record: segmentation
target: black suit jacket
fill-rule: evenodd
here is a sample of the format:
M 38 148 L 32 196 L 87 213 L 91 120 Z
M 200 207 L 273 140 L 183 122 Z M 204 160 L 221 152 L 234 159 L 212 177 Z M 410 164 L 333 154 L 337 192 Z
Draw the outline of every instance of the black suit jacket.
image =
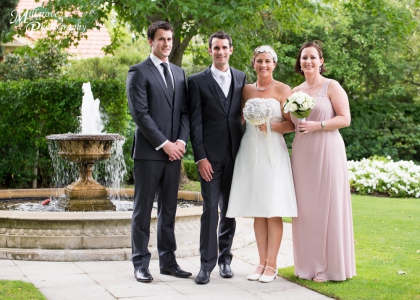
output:
M 227 153 L 227 149 L 231 149 L 233 159 L 235 159 L 243 133 L 243 128 L 241 122 L 241 108 L 242 90 L 246 82 L 246 74 L 230 67 L 232 78 L 232 99 L 228 110 L 225 109 L 217 89 L 218 84 L 214 79 L 209 67 L 203 71 L 193 75 L 188 78 L 189 99 L 190 125 L 191 131 L 190 136 L 194 154 L 195 162 L 205 158 L 211 161 L 217 162 L 225 159 Z
M 168 160 L 168 155 L 161 149 L 157 151 L 155 149 L 167 140 L 174 142 L 178 139 L 187 142 L 189 131 L 189 125 L 187 101 L 187 83 L 184 70 L 170 63 L 170 67 L 173 75 L 174 83 L 174 97 L 173 101 L 168 95 L 166 86 L 164 80 L 158 70 L 150 58 L 129 68 L 126 87 L 130 112 L 132 117 L 136 124 L 135 136 L 132 151 L 132 157 L 136 159 L 157 160 Z

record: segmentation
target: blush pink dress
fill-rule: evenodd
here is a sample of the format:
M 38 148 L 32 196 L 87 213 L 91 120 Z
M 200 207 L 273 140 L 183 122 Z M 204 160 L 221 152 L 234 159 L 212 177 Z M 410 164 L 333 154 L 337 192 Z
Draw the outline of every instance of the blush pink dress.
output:
M 354 239 L 350 190 L 348 177 L 347 160 L 344 142 L 338 130 L 318 130 L 306 134 L 300 133 L 297 128 L 292 146 L 292 167 L 298 211 L 298 217 L 294 218 L 292 222 L 295 275 L 301 278 L 310 280 L 315 277 L 322 280 L 343 281 L 356 275 L 354 248 Z M 331 80 L 327 79 L 324 83 L 315 99 L 316 103 L 306 121 L 319 121 L 328 120 L 334 117 L 335 113 L 330 100 L 327 96 L 328 86 Z M 299 121 L 292 116 L 292 120 L 296 125 Z

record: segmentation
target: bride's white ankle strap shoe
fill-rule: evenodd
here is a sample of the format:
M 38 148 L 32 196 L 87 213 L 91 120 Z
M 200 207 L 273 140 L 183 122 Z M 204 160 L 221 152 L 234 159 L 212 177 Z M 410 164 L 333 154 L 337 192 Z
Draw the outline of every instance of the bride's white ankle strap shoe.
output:
M 249 275 L 248 274 L 247 279 L 253 281 L 258 281 L 262 275 L 262 272 L 261 274 L 255 273 Z M 263 272 L 265 271 L 265 267 L 263 265 L 259 265 L 256 267 L 261 267 L 263 268 Z
M 276 270 L 273 268 L 269 266 L 266 266 L 266 270 L 268 268 L 274 271 L 274 274 L 272 275 L 267 275 L 263 274 L 259 277 L 259 281 L 264 283 L 268 283 L 272 281 L 276 278 L 277 270 Z

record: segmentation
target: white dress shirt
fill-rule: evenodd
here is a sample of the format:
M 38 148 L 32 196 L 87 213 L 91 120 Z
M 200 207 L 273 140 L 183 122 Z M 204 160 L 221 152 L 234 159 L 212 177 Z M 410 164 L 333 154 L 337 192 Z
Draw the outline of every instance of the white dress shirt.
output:
M 163 61 L 151 53 L 150 56 L 151 59 L 154 64 L 157 68 L 163 79 L 167 87 L 167 85 L 166 80 L 164 74 L 164 68 L 161 64 L 162 62 L 166 62 L 167 64 L 169 73 L 171 77 L 173 86 L 174 86 L 173 75 L 170 67 L 169 60 Z
M 227 97 L 229 92 L 231 81 L 231 72 L 229 66 L 226 72 L 219 71 L 213 64 L 210 69 L 214 78 L 221 88 L 226 97 Z M 223 81 L 222 76 L 225 77 Z

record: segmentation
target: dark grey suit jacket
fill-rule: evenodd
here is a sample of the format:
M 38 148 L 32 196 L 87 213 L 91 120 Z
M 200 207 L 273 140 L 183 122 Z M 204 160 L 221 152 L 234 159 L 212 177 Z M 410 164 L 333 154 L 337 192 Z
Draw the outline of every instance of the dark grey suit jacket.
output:
M 155 149 L 167 140 L 174 142 L 178 139 L 187 142 L 189 131 L 189 125 L 187 101 L 188 96 L 187 89 L 187 83 L 184 70 L 170 63 L 174 81 L 174 89 L 175 93 L 173 101 L 168 95 L 165 83 L 160 73 L 149 57 L 144 61 L 133 66 L 129 69 L 126 87 L 130 112 L 132 117 L 136 124 L 135 136 L 132 151 L 132 157 L 136 159 L 157 160 L 168 160 L 168 155 L 161 149 L 157 151 Z
M 241 110 L 242 90 L 246 82 L 246 74 L 231 67 L 232 81 L 232 100 L 228 109 L 225 109 L 216 87 L 217 83 L 214 79 L 209 66 L 205 71 L 192 75 L 188 79 L 190 118 L 190 125 L 191 131 L 190 136 L 194 154 L 195 162 L 205 158 L 211 161 L 217 162 L 225 159 L 229 145 L 232 152 L 232 158 L 235 159 L 243 133 L 243 129 L 240 118 L 241 116 Z

